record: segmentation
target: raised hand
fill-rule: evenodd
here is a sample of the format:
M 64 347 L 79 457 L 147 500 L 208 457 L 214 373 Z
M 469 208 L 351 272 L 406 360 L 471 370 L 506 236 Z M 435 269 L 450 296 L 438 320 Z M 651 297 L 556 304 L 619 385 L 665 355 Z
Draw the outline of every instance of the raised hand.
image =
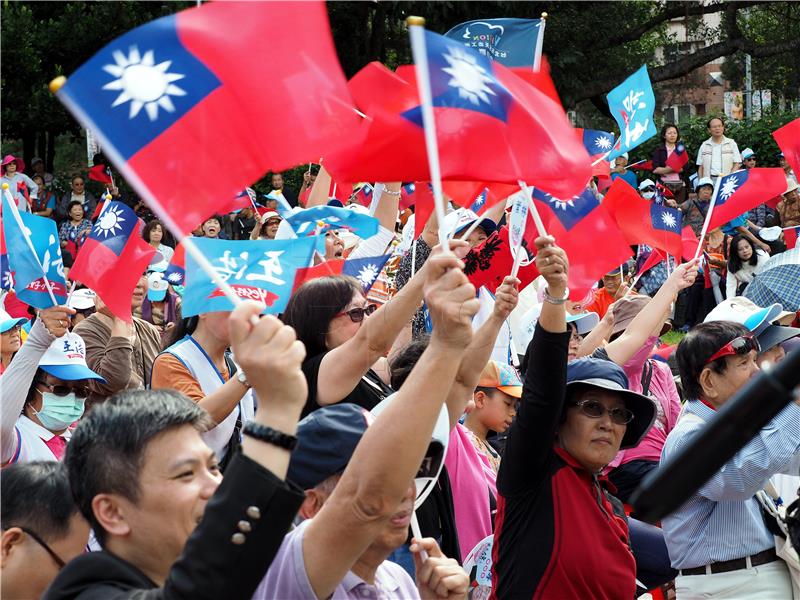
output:
M 547 282 L 548 292 L 551 296 L 561 296 L 567 287 L 567 281 L 569 265 L 567 256 L 563 249 L 555 245 L 555 239 L 551 236 L 541 236 L 536 238 L 535 243 L 537 249 L 536 260 L 537 269 Z
M 75 314 L 75 310 L 66 306 L 55 306 L 39 311 L 38 317 L 44 326 L 54 337 L 59 338 L 67 333 L 71 316 Z
M 429 309 L 433 323 L 433 341 L 465 349 L 472 339 L 472 317 L 477 313 L 479 306 L 474 287 L 463 272 L 464 263 L 452 253 L 446 253 L 436 247 L 426 262 L 425 269 L 424 297 Z
M 692 286 L 698 273 L 699 263 L 699 258 L 697 258 L 677 266 L 672 272 L 668 278 L 666 283 L 673 287 L 675 293 Z
M 516 307 L 518 303 L 519 297 L 518 285 L 520 284 L 520 280 L 514 277 L 508 276 L 504 278 L 503 282 L 497 289 L 495 293 L 495 302 L 493 312 L 495 316 L 503 320 L 507 319 L 510 314 Z
M 439 600 L 452 600 L 466 598 L 469 590 L 469 578 L 467 574 L 455 559 L 447 558 L 442 552 L 436 541 L 432 538 L 426 538 L 420 539 L 414 538 L 410 547 L 414 559 L 417 585 L 422 600 L 434 599 Z M 422 551 L 427 552 L 427 559 L 423 560 L 421 556 Z

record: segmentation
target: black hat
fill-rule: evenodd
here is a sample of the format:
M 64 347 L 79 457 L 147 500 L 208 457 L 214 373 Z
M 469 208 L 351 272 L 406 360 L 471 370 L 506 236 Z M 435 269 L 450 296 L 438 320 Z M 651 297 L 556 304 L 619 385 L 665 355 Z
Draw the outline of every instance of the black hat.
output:
M 757 339 L 761 348 L 761 352 L 765 352 L 773 347 L 799 335 L 800 335 L 800 328 L 788 327 L 773 325 L 769 325 L 757 335 Z

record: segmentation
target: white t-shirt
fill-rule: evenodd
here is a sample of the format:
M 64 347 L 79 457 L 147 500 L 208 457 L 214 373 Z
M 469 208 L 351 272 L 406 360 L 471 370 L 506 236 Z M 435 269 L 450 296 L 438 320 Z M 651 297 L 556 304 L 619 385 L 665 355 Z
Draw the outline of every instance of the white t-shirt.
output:
M 710 166 L 710 176 L 718 176 L 722 171 L 722 144 L 717 144 L 711 141 L 712 152 Z

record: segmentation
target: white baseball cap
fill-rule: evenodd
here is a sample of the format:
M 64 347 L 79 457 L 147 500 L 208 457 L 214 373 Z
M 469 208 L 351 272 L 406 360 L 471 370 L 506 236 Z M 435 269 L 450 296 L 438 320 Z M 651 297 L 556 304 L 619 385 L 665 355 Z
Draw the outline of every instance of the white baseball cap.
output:
M 783 311 L 781 305 L 776 303 L 766 308 L 762 308 L 743 296 L 739 296 L 724 301 L 716 306 L 705 318 L 703 322 L 722 321 L 731 321 L 743 325 L 753 333 L 757 335 L 779 317 Z
M 526 311 L 519 320 L 511 320 L 511 334 L 518 349 L 525 349 L 532 339 L 536 324 L 541 313 L 543 304 L 536 304 Z M 599 323 L 599 315 L 594 312 L 586 312 L 575 314 L 566 314 L 566 323 L 575 323 L 577 334 L 584 335 L 588 333 Z
M 656 184 L 650 179 L 649 178 L 644 180 L 639 184 L 638 189 L 641 190 L 647 187 L 651 187 L 655 188 Z
M 712 179 L 708 177 L 702 177 L 704 178 L 699 178 L 696 182 L 695 186 L 695 190 L 698 190 L 701 186 L 708 185 L 712 187 L 713 188 L 714 187 L 714 183 Z
M 88 368 L 85 358 L 86 354 L 85 345 L 80 335 L 73 332 L 69 332 L 63 336 L 53 341 L 39 361 L 39 368 L 60 379 L 65 380 L 95 379 L 106 383 L 104 378 Z
M 25 325 L 29 320 L 25 318 L 14 318 L 9 315 L 5 310 L 0 310 L 0 333 L 4 333 L 16 326 L 20 326 Z
M 745 160 L 751 157 L 755 157 L 755 153 L 752 149 L 748 147 L 741 152 L 742 159 Z
M 96 305 L 96 294 L 92 289 L 81 288 L 83 289 L 78 289 L 73 292 L 69 300 L 68 306 L 76 310 L 83 310 L 91 308 Z
M 164 278 L 162 273 L 155 272 L 148 275 L 148 289 L 147 296 L 148 300 L 158 302 L 164 300 L 169 286 L 168 281 Z
M 769 242 L 777 241 L 781 234 L 782 228 L 778 226 L 774 226 L 772 227 L 762 227 L 758 232 L 758 236 L 763 240 Z

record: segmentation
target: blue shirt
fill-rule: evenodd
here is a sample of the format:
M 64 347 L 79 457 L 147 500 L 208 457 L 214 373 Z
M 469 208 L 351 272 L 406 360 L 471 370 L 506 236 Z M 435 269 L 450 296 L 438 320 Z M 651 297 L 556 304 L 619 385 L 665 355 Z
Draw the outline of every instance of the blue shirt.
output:
M 661 522 L 672 566 L 676 569 L 686 569 L 748 556 L 775 547 L 774 536 L 766 528 L 755 494 L 762 489 L 770 476 L 785 469 L 800 446 L 800 407 L 791 402 L 743 448 L 677 510 Z M 662 463 L 688 443 L 715 415 L 714 411 L 697 400 L 689 400 L 675 427 L 668 436 L 662 451 Z M 695 460 L 703 460 L 703 456 L 697 456 Z
M 730 235 L 736 235 L 740 232 L 735 229 L 738 227 L 745 227 L 748 217 L 748 213 L 743 213 L 745 214 L 739 216 L 722 226 L 723 233 Z
M 636 190 L 638 186 L 637 176 L 632 171 L 626 170 L 625 174 L 613 173 L 611 175 L 612 183 L 615 178 L 621 178 L 628 183 Z

